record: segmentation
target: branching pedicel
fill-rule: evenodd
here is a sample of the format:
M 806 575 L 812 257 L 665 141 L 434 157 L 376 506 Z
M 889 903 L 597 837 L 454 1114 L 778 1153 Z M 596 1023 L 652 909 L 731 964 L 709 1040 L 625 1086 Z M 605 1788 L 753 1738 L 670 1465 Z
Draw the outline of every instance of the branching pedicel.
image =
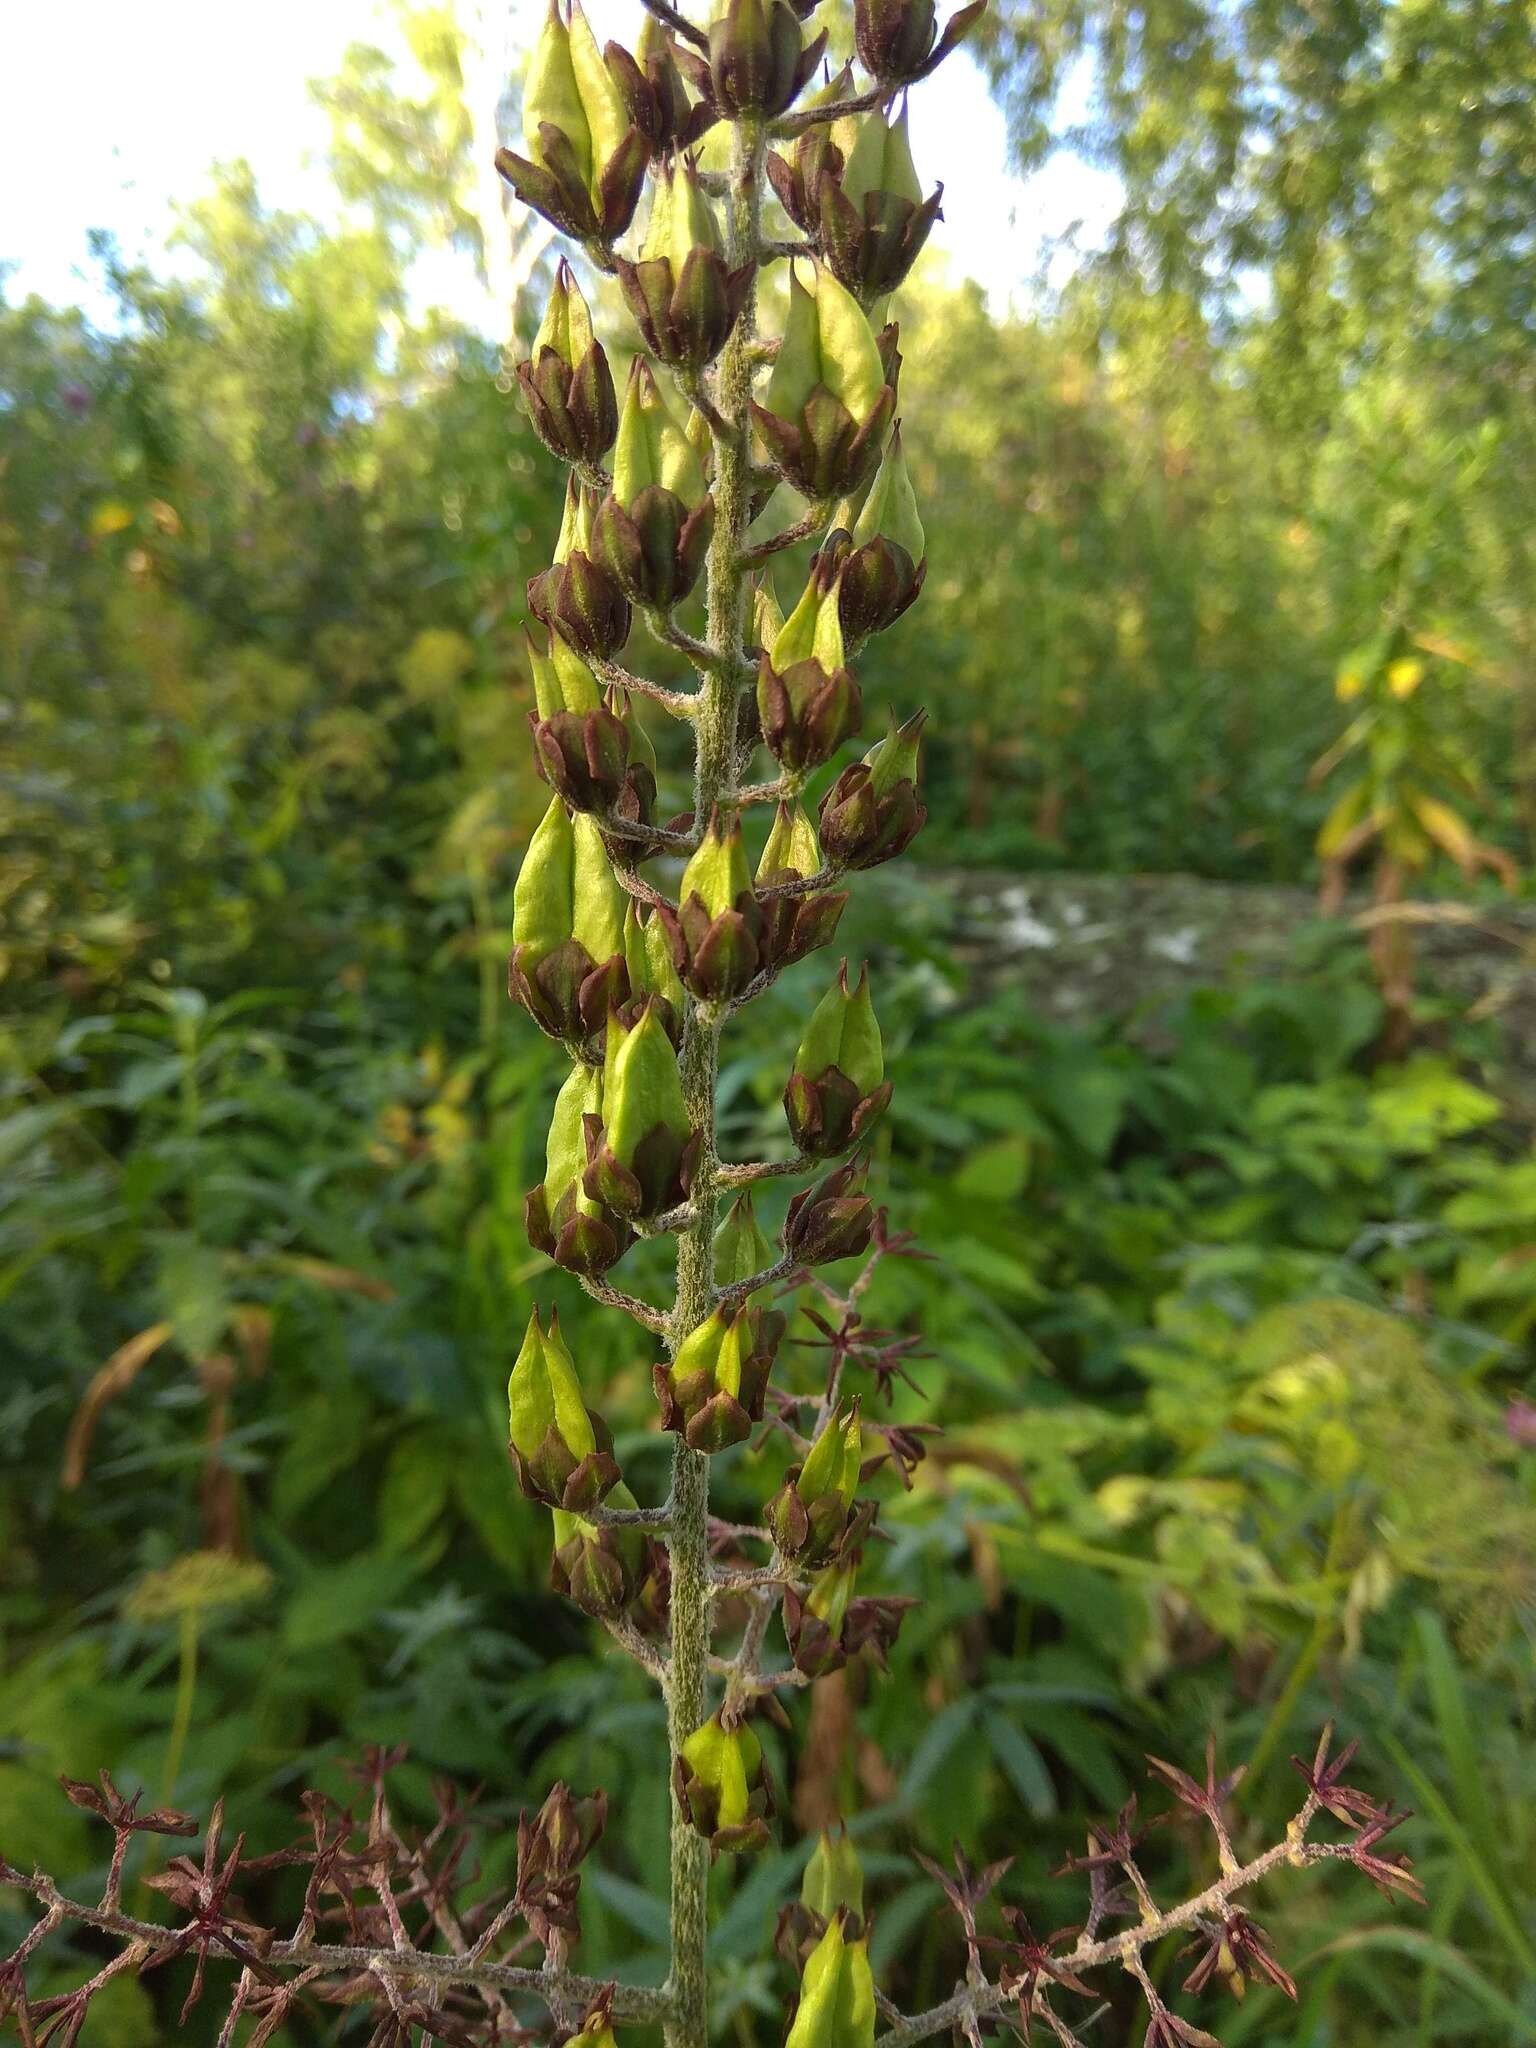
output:
M 857 1593 L 861 1552 L 877 1510 L 859 1489 L 882 1465 L 909 1484 L 926 1431 L 865 1423 L 860 1396 L 890 1391 L 915 1342 L 866 1327 L 859 1306 L 879 1260 L 910 1251 L 869 1202 L 861 1141 L 891 1096 L 867 979 L 842 972 L 808 1022 L 784 1092 L 793 1159 L 729 1164 L 716 1153 L 715 1098 L 720 1037 L 732 1015 L 837 931 L 848 874 L 900 854 L 921 828 L 919 711 L 835 777 L 811 825 L 801 795 L 864 723 L 853 659 L 920 594 L 925 542 L 895 423 L 900 353 L 883 311 L 938 216 L 910 162 L 901 94 L 938 64 L 982 11 L 978 0 L 937 31 L 932 0 L 856 0 L 856 47 L 868 87 L 846 70 L 801 104 L 826 38 L 804 39 L 801 0 L 732 0 L 706 32 L 654 0 L 636 51 L 598 46 L 580 9 L 553 2 L 525 84 L 526 153 L 497 159 L 513 187 L 618 281 L 642 339 L 622 403 L 574 276 L 563 262 L 521 386 L 535 428 L 572 470 L 555 563 L 529 586 L 534 758 L 553 795 L 516 884 L 511 992 L 573 1062 L 550 1122 L 545 1177 L 526 1205 L 529 1238 L 592 1293 L 664 1340 L 654 1385 L 674 1450 L 669 1498 L 645 1509 L 630 1494 L 555 1319 L 534 1316 L 510 1379 L 511 1445 L 523 1493 L 553 1514 L 553 1583 L 612 1632 L 666 1696 L 672 1785 L 670 1974 L 661 1988 L 601 1984 L 571 1973 L 582 1862 L 602 1831 L 605 1802 L 556 1791 L 521 1831 L 514 1897 L 471 1905 L 464 1818 L 447 1791 L 436 1827 L 410 1840 L 391 1821 L 382 1755 L 364 1765 L 365 1808 L 343 1812 L 311 1794 L 308 1841 L 274 1859 L 223 1851 L 217 1815 L 201 1859 L 179 1858 L 151 1881 L 181 1917 L 168 1928 L 123 1910 L 124 1863 L 135 1832 L 191 1833 L 194 1823 L 79 1784 L 65 1789 L 114 1831 L 106 1893 L 91 1907 L 0 1865 L 43 1914 L 0 1976 L 0 2003 L 28 2042 L 74 2041 L 96 1991 L 118 1973 L 183 1956 L 228 1961 L 238 1973 L 222 2040 L 269 2041 L 300 1994 L 367 2006 L 376 2043 L 497 2043 L 552 2029 L 608 2044 L 614 2022 L 660 2022 L 669 2048 L 706 2048 L 708 1861 L 766 1840 L 774 1807 L 752 1716 L 864 1652 L 881 1661 L 909 1602 Z M 1084 1972 L 1115 1965 L 1137 1979 L 1149 2007 L 1148 2048 L 1211 2040 L 1168 2009 L 1141 1960 L 1149 1945 L 1186 1930 L 1199 1953 L 1185 1988 L 1251 1977 L 1293 1989 L 1237 1897 L 1277 1867 L 1346 1859 L 1389 1890 L 1417 1893 L 1405 1863 L 1377 1851 L 1396 1819 L 1344 1785 L 1324 1741 L 1286 1840 L 1239 1865 L 1223 1811 L 1232 1783 L 1154 1768 L 1214 1832 L 1221 1875 L 1200 1895 L 1162 1911 L 1137 1867 L 1134 1804 L 1090 1841 L 1085 1927 L 1041 1938 L 1011 1903 L 978 1920 L 1007 1867 L 936 1873 L 964 1929 L 968 1965 L 951 1998 L 913 2018 L 895 2013 L 871 1982 L 861 1871 L 849 1839 L 822 1837 L 778 1940 L 801 1977 L 789 2048 L 874 2048 L 898 2048 L 953 2029 L 973 2041 L 999 2017 L 1077 2039 L 1056 2005 L 1088 1995 Z M 757 1528 L 711 1521 L 710 1462 L 766 1421 L 796 1455 Z M 692 729 L 696 757 L 693 813 L 662 826 L 637 693 Z M 51 1934 L 73 1923 L 119 1941 L 117 1955 L 70 1995 L 28 2001 L 25 1964 Z M 814 1399 L 774 1392 L 770 1378 L 787 1323 L 774 1292 L 809 1287 L 828 1370 Z M 235 1896 L 236 1877 L 289 1863 L 308 1872 L 301 1915 L 286 1937 L 254 1922 Z M 676 1237 L 676 1292 L 669 1307 L 637 1301 L 607 1279 L 638 1236 Z M 785 619 L 753 572 L 808 537 L 819 541 L 802 595 Z M 652 637 L 694 666 L 692 691 L 646 680 L 629 652 L 638 611 Z M 791 1201 L 778 1248 L 763 1237 L 750 1194 L 759 1180 L 821 1173 Z M 757 338 L 758 272 L 789 258 L 784 335 Z M 806 500 L 806 514 L 760 539 L 751 531 L 781 483 Z M 733 1655 L 715 1655 L 716 1616 L 727 1597 L 748 1615 Z M 755 871 L 743 845 L 742 812 L 776 806 Z M 764 239 L 765 177 L 801 239 Z M 667 855 L 687 856 L 675 899 L 640 870 Z M 619 253 L 649 176 L 651 205 L 637 254 Z M 864 1261 L 843 1295 L 813 1269 L 857 1256 Z M 692 153 L 721 124 L 730 141 L 722 172 Z M 676 615 L 704 577 L 704 636 Z M 1351 1831 L 1338 1843 L 1308 1840 L 1322 1809 Z M 777 1611 L 790 1661 L 767 1648 Z M 750 782 L 760 746 L 775 770 Z

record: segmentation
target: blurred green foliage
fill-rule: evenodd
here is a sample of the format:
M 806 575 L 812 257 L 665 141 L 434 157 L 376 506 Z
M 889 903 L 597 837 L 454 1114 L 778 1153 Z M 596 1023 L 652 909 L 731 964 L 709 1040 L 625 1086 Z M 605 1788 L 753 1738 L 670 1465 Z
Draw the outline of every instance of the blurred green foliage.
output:
M 487 1883 L 507 1877 L 512 1814 L 557 1776 L 610 1788 L 615 1822 L 584 1897 L 589 1967 L 659 1957 L 660 1717 L 644 1681 L 544 1590 L 546 1525 L 517 1498 L 504 1455 L 504 1379 L 532 1301 L 554 1297 L 640 1491 L 663 1478 L 645 1346 L 530 1254 L 521 1228 L 557 1066 L 505 1008 L 511 877 L 541 796 L 527 763 L 520 593 L 552 539 L 559 482 L 519 416 L 494 346 L 414 302 L 412 259 L 447 241 L 496 289 L 497 222 L 473 173 L 482 66 L 442 12 L 413 16 L 423 87 L 363 50 L 329 86 L 345 224 L 272 215 L 241 165 L 188 209 L 174 278 L 100 254 L 119 307 L 109 330 L 33 302 L 0 310 L 0 1644 L 0 1847 L 83 1882 L 102 1846 L 53 1781 L 102 1768 L 201 1808 L 221 1789 L 261 1847 L 286 1838 L 300 1787 L 346 1788 L 341 1762 L 369 1740 L 409 1743 L 405 1803 L 438 1771 L 487 1785 Z M 1138 1780 L 1144 1749 L 1192 1763 L 1209 1731 L 1254 1766 L 1239 1803 L 1244 1841 L 1284 1823 L 1290 1750 L 1331 1715 L 1364 1741 L 1376 1792 L 1405 1800 L 1432 1906 L 1422 1920 L 1320 1878 L 1260 1905 L 1303 1989 L 1299 2016 L 1260 1992 L 1219 2029 L 1229 2048 L 1536 2039 L 1530 1628 L 1536 1566 L 1536 1473 L 1499 1418 L 1526 1373 L 1536 1305 L 1536 1173 L 1481 1029 L 1382 1066 L 1379 1001 L 1352 944 L 1300 933 L 1292 978 L 1203 990 L 1160 1019 L 1153 1053 L 1118 1030 L 1049 1027 L 1007 993 L 978 1002 L 950 952 L 942 894 L 881 876 L 849 919 L 849 947 L 881 955 L 895 1100 L 879 1141 L 884 1193 L 933 1260 L 889 1263 L 870 1308 L 930 1351 L 894 1414 L 946 1426 L 910 1492 L 889 1502 L 882 1583 L 920 1595 L 883 1684 L 859 1674 L 803 1706 L 791 1805 L 806 1820 L 835 1799 L 859 1816 L 891 1993 L 920 2001 L 947 1982 L 955 1952 L 907 1847 L 1016 1854 L 1046 1923 L 1076 1917 L 1077 1888 L 1048 1875 Z M 1454 226 L 1474 297 L 1414 294 L 1424 193 L 1460 178 L 1458 25 L 1475 14 L 1489 108 L 1512 91 L 1506 8 L 1415 7 L 1426 50 L 1415 79 L 1353 101 L 1365 140 L 1343 154 L 1325 66 L 1349 70 L 1353 31 L 1254 9 L 1244 55 L 1201 8 L 1164 48 L 1118 8 L 1073 2 L 995 46 L 1025 143 L 1045 82 L 1082 49 L 1115 81 L 1099 139 L 1127 185 L 1121 238 L 1023 317 L 928 276 L 902 311 L 909 450 L 930 540 L 929 600 L 870 653 L 870 696 L 935 710 L 927 858 L 1303 878 L 1326 799 L 1304 793 L 1306 767 L 1337 732 L 1334 673 L 1377 626 L 1405 558 L 1428 564 L 1413 625 L 1451 664 L 1449 722 L 1487 790 L 1478 830 L 1523 856 L 1531 822 L 1530 388 L 1515 270 L 1498 246 L 1520 160 L 1489 113 L 1495 178 Z M 744 2043 L 773 2037 L 785 1989 L 764 1933 L 796 1867 L 792 1850 L 720 1875 L 720 2010 Z M 729 1049 L 722 1129 L 735 1157 L 782 1146 L 781 1070 L 828 963 L 796 969 Z M 85 2040 L 124 2048 L 166 2037 L 173 1972 L 102 2000 Z M 1289 78 L 1288 178 L 1258 146 L 1238 56 Z M 1402 209 L 1396 241 L 1313 195 L 1328 163 Z M 771 1488 L 767 1452 L 725 1470 L 722 1498 L 745 1515 Z M 1246 150 L 1239 208 L 1210 185 L 1213 139 Z M 1169 1828 L 1148 1861 L 1168 1884 L 1204 1846 Z M 526 332 L 546 252 L 518 245 Z M 1267 289 L 1217 292 L 1248 265 Z

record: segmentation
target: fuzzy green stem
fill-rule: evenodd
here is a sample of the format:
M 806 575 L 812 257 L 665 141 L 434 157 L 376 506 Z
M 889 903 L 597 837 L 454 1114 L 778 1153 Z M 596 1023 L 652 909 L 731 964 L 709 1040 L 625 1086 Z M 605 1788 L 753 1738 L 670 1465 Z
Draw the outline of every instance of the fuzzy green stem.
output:
M 709 1459 L 676 1440 L 668 1521 L 671 1586 L 671 1654 L 667 1687 L 668 1724 L 674 1783 L 670 1852 L 672 2008 L 665 2027 L 666 2048 L 708 2048 L 707 1923 L 708 1848 L 676 1800 L 675 1763 L 683 1743 L 705 1719 L 710 1639 L 710 1569 L 708 1549 Z M 748 583 L 740 559 L 750 512 L 749 412 L 753 307 L 750 296 L 720 362 L 714 449 L 715 526 L 707 564 L 707 640 L 718 660 L 702 669 L 696 706 L 696 817 L 701 823 L 738 783 L 736 730 Z M 713 1247 L 720 1179 L 715 1130 L 715 1100 L 722 1013 L 720 1006 L 689 998 L 679 1068 L 691 1126 L 700 1137 L 691 1196 L 692 1220 L 679 1237 L 676 1302 L 669 1331 L 674 1352 L 714 1305 Z M 733 262 L 746 260 L 756 247 L 764 141 L 762 123 L 742 121 L 734 129 L 727 226 Z

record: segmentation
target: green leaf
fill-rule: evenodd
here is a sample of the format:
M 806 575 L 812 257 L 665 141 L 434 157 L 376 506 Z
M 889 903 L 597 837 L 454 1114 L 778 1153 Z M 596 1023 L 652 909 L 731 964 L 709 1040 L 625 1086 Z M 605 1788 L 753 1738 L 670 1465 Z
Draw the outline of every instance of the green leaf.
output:
M 997 1140 L 971 1153 L 955 1176 L 953 1186 L 955 1194 L 961 1197 L 1008 1202 L 1016 1200 L 1024 1191 L 1029 1177 L 1031 1154 L 1030 1140 L 1022 1135 Z
M 983 1725 L 994 1756 L 1028 1811 L 1034 1818 L 1044 1818 L 1056 1813 L 1058 1804 L 1050 1774 L 1037 1746 L 1000 1711 L 986 1715 Z
M 292 1650 L 304 1650 L 361 1633 L 370 1627 L 382 1608 L 393 1603 L 418 1574 L 420 1568 L 401 1557 L 366 1553 L 343 1564 L 316 1569 L 308 1575 L 289 1599 L 283 1621 L 283 1639 Z

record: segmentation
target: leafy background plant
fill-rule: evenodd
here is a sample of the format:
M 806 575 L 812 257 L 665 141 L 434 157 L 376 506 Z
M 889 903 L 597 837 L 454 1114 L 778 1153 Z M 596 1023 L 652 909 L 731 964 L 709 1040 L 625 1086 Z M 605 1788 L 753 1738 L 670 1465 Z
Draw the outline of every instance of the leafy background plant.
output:
M 654 1951 L 664 1796 L 640 1769 L 660 1709 L 544 1587 L 543 1535 L 509 1483 L 502 1387 L 533 1298 L 554 1298 L 633 1463 L 655 1455 L 648 1352 L 530 1254 L 520 1224 L 555 1066 L 510 1025 L 501 992 L 517 853 L 541 805 L 525 764 L 520 587 L 547 557 L 555 481 L 483 339 L 410 306 L 410 258 L 443 232 L 483 263 L 486 225 L 465 202 L 470 74 L 451 18 L 415 16 L 419 79 L 359 51 L 329 86 L 347 221 L 273 216 L 247 169 L 223 170 L 184 218 L 190 262 L 160 278 L 100 250 L 120 311 L 108 330 L 32 301 L 0 312 L 3 1030 L 0 1838 L 9 1856 L 84 1872 L 101 1846 L 58 1803 L 53 1774 L 101 1767 L 195 1805 L 223 1788 L 256 1841 L 286 1838 L 294 1795 L 371 1739 L 408 1741 L 418 1789 L 434 1770 L 481 1782 L 506 1818 L 557 1778 L 609 1785 L 615 1822 L 584 1901 L 591 1967 Z M 857 1806 L 886 1980 L 906 2003 L 949 1983 L 954 1959 L 909 1846 L 1015 1852 L 1036 1889 L 1157 1753 L 1254 1755 L 1240 1823 L 1256 1837 L 1286 1811 L 1285 1756 L 1330 1715 L 1367 1739 L 1381 1791 L 1408 1798 L 1431 1911 L 1412 1923 L 1310 1885 L 1268 1907 L 1303 1984 L 1299 2015 L 1259 1992 L 1222 2029 L 1231 2043 L 1501 2042 L 1534 2036 L 1529 1628 L 1536 1508 L 1518 1408 L 1536 1299 L 1536 1179 L 1497 1027 L 1440 1018 L 1384 1064 L 1381 1003 L 1351 934 L 1300 935 L 1293 975 L 1203 989 L 1143 1031 L 1048 1026 L 1006 989 L 983 1001 L 952 954 L 946 896 L 917 878 L 885 883 L 848 934 L 883 970 L 882 1021 L 902 1078 L 879 1148 L 891 1209 L 935 1257 L 887 1265 L 870 1312 L 926 1340 L 900 1419 L 940 1409 L 948 1433 L 891 1519 L 888 1580 L 922 1597 L 851 1736 L 843 1677 L 819 1687 L 795 1811 Z M 1477 655 L 1445 666 L 1449 720 L 1484 782 L 1476 830 L 1529 862 L 1529 388 L 1505 237 L 1491 202 L 1455 219 L 1464 292 L 1414 308 L 1425 192 L 1468 192 L 1464 165 L 1420 158 L 1405 189 L 1366 150 L 1290 135 L 1300 203 L 1245 188 L 1249 237 L 1212 256 L 1193 129 L 1244 103 L 1203 15 L 1195 43 L 1219 90 L 1192 100 L 1177 50 L 1142 49 L 1136 108 L 1111 94 L 1102 132 L 1127 185 L 1121 241 L 1016 317 L 923 272 L 904 331 L 911 456 L 934 564 L 926 601 L 868 664 L 872 699 L 944 701 L 925 859 L 1308 880 L 1325 801 L 1304 778 L 1340 727 L 1333 676 L 1382 621 L 1385 539 L 1430 472 L 1444 482 L 1417 631 Z M 1459 8 L 1418 9 L 1421 66 L 1370 96 L 1383 163 L 1475 84 L 1496 140 L 1518 115 L 1522 44 L 1497 7 L 1464 53 Z M 760 1933 L 794 1873 L 771 1855 L 722 1904 L 720 2009 L 742 2042 L 769 2038 L 784 1997 Z M 1072 48 L 1123 65 L 1120 16 L 1111 8 L 999 23 L 1000 87 L 1026 112 Z M 723 1077 L 727 1137 L 743 1149 L 778 1130 L 779 1047 L 812 988 L 801 969 Z M 1390 190 L 1360 276 L 1337 274 L 1337 199 L 1314 190 L 1332 161 L 1347 193 Z M 88 2040 L 162 2039 L 172 1990 L 115 1986 Z M 1284 45 L 1294 104 L 1314 108 L 1353 54 L 1314 26 Z M 1274 296 L 1211 297 L 1208 266 L 1261 265 Z M 1168 1864 L 1205 1851 L 1169 1830 Z

